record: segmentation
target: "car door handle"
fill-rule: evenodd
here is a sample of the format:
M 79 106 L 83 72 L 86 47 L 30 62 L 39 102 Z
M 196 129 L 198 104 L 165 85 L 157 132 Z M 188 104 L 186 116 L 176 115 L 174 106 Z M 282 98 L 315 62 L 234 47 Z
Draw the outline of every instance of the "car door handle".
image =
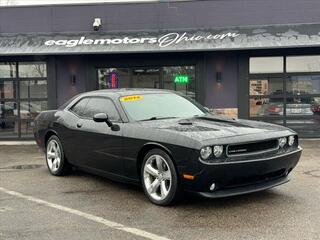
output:
M 82 127 L 82 123 L 77 123 L 77 127 L 80 128 Z

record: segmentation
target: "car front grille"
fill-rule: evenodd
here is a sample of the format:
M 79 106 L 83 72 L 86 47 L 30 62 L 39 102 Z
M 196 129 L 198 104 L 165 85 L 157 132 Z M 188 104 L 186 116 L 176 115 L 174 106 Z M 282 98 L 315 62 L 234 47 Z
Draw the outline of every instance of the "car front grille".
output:
M 236 178 L 231 181 L 230 181 L 223 187 L 226 188 L 233 188 L 240 187 L 248 185 L 255 184 L 267 181 L 271 181 L 285 176 L 286 174 L 286 168 L 285 170 L 284 168 L 273 172 L 271 172 L 261 175 L 244 176 Z
M 249 143 L 242 144 L 228 145 L 226 151 L 228 157 L 239 156 L 244 156 L 249 155 L 260 154 L 269 152 L 277 150 L 279 147 L 278 140 L 276 139 L 272 139 L 274 140 L 269 140 L 257 142 Z

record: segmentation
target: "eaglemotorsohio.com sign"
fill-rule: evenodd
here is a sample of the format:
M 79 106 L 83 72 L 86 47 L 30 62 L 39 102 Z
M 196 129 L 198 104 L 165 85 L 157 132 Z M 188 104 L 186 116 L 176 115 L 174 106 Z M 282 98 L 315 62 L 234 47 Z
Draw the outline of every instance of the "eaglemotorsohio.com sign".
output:
M 320 24 L 302 24 L 298 25 L 260 26 L 248 27 L 235 27 L 224 29 L 203 29 L 177 30 L 145 31 L 139 32 L 135 31 L 121 32 L 72 32 L 52 33 L 0 34 L 0 55 L 33 55 L 62 54 L 77 54 L 124 53 L 154 52 L 195 51 L 231 50 L 246 49 L 258 49 L 320 46 Z
M 112 38 L 89 38 L 82 36 L 76 39 L 69 39 L 47 40 L 44 44 L 47 46 L 52 46 L 54 45 L 59 46 L 63 46 L 71 48 L 78 46 L 85 45 L 108 45 L 131 44 L 157 44 L 161 48 L 168 47 L 168 46 L 185 42 L 207 41 L 216 40 L 222 40 L 226 38 L 234 38 L 240 35 L 234 32 L 230 32 L 218 34 L 198 35 L 188 35 L 187 32 L 182 33 L 178 33 L 172 32 L 173 33 L 168 33 L 159 37 L 130 37 L 116 38 L 118 37 Z

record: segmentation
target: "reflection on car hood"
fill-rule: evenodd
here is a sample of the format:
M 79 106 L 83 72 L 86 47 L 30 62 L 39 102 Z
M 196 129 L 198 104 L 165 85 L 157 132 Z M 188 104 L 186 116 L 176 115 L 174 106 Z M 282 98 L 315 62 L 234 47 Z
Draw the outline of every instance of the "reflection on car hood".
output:
M 258 135 L 262 137 L 267 133 L 287 131 L 287 128 L 277 125 L 262 122 L 246 120 L 240 120 L 230 119 L 212 115 L 207 115 L 203 117 L 197 117 L 185 119 L 177 118 L 179 119 L 172 119 L 151 121 L 141 122 L 144 127 L 157 129 L 158 130 L 162 130 L 169 131 L 176 134 L 182 135 L 186 137 L 196 139 L 200 141 L 203 141 L 211 139 L 223 138 L 227 138 L 244 135 Z

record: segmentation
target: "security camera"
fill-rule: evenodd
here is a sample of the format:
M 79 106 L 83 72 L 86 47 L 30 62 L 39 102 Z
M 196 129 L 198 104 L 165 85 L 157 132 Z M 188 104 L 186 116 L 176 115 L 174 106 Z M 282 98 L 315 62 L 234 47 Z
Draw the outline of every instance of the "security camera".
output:
M 93 23 L 93 27 L 94 31 L 99 31 L 100 28 L 102 24 L 101 18 L 95 18 Z

